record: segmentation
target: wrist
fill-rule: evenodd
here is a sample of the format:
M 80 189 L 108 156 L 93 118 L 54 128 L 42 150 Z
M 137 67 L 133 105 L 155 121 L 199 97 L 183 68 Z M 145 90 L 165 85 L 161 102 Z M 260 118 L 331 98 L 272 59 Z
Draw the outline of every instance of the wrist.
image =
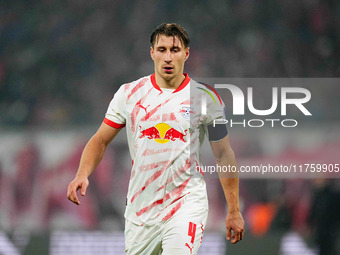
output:
M 228 208 L 228 213 L 232 213 L 230 214 L 235 213 L 239 213 L 240 211 L 239 206 L 233 206 L 235 207 Z
M 83 173 L 77 173 L 75 177 L 79 179 L 87 179 L 88 178 L 87 174 Z

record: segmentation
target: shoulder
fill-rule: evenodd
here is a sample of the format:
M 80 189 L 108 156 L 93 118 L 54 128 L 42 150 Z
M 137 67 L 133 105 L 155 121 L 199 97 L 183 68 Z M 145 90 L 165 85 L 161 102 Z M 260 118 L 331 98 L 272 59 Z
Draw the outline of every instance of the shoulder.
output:
M 222 105 L 222 101 L 221 98 L 218 93 L 213 86 L 210 85 L 205 83 L 193 80 L 192 79 L 191 90 L 192 92 L 201 94 L 202 95 L 206 95 L 208 99 L 208 100 L 212 100 L 213 102 L 218 103 Z
M 121 85 L 120 89 L 126 92 L 132 91 L 139 88 L 143 86 L 149 81 L 150 81 L 150 76 L 152 75 L 148 75 L 140 78 L 134 81 Z

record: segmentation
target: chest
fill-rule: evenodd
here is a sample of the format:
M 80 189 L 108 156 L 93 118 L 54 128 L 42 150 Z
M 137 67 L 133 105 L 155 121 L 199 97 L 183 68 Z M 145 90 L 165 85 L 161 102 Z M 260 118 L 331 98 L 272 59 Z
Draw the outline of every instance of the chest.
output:
M 138 137 L 145 137 L 151 139 L 178 140 L 184 141 L 188 133 L 193 132 L 199 123 L 200 110 L 200 106 L 196 104 L 192 104 L 193 100 L 190 96 L 189 90 L 180 93 L 162 92 L 154 91 L 143 93 L 128 102 L 126 107 L 127 111 L 127 126 L 133 134 L 138 134 Z

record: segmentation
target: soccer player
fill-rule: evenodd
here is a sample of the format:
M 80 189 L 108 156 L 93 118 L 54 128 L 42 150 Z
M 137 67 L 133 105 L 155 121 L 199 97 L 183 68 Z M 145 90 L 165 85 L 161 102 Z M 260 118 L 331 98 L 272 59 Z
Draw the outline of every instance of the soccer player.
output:
M 182 254 L 196 254 L 201 244 L 208 214 L 208 203 L 205 183 L 201 166 L 199 149 L 207 132 L 216 161 L 219 166 L 236 166 L 235 156 L 229 143 L 228 132 L 225 125 L 213 125 L 214 120 L 224 118 L 224 105 L 214 89 L 193 80 L 184 72 L 184 64 L 189 56 L 189 38 L 186 31 L 180 25 L 163 23 L 152 32 L 150 53 L 154 63 L 155 74 L 143 77 L 133 82 L 122 85 L 115 94 L 109 106 L 103 122 L 98 130 L 85 147 L 75 179 L 68 185 L 67 198 L 75 204 L 80 204 L 76 191 L 80 189 L 80 193 L 83 197 L 89 184 L 88 178 L 102 159 L 105 149 L 123 127 L 125 127 L 132 161 L 132 170 L 128 190 L 125 217 L 125 248 L 127 254 Z M 228 211 L 225 222 L 226 226 L 226 238 L 234 244 L 243 238 L 244 223 L 239 207 L 238 175 L 219 176 L 228 206 Z

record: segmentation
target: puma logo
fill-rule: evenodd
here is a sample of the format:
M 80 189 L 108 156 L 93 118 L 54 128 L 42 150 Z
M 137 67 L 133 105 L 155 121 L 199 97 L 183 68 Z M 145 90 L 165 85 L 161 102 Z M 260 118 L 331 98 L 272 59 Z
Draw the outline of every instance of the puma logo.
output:
M 139 102 L 138 106 L 143 109 L 144 109 L 147 114 L 147 108 L 151 105 L 149 105 L 145 107 L 141 104 Z
M 185 243 L 185 246 L 189 248 L 190 252 L 191 255 L 192 253 L 192 251 L 193 247 L 190 247 L 188 243 Z

